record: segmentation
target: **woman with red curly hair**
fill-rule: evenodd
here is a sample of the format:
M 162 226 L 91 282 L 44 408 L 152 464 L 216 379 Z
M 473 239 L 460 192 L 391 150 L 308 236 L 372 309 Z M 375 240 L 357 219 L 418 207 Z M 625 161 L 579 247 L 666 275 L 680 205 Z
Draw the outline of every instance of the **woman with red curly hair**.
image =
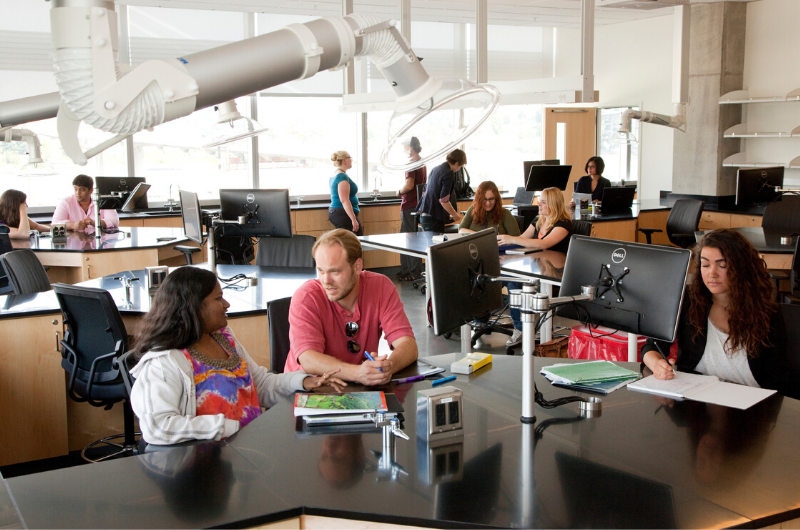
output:
M 494 182 L 490 181 L 484 181 L 479 186 L 475 194 L 473 202 L 463 218 L 459 226 L 459 233 L 473 233 L 491 227 L 496 228 L 498 234 L 506 234 L 514 236 L 520 235 L 519 225 L 513 215 L 503 207 L 499 191 Z
M 765 265 L 755 249 L 741 234 L 730 230 L 717 230 L 708 234 L 698 243 L 694 258 L 697 271 L 688 287 L 688 299 L 684 301 L 679 321 L 677 336 L 678 348 L 677 363 L 665 361 L 658 351 L 667 352 L 670 345 L 650 339 L 642 350 L 642 360 L 658 379 L 673 379 L 673 365 L 680 371 L 714 375 L 724 380 L 749 386 L 773 389 L 788 396 L 796 397 L 800 395 L 800 381 L 791 380 L 787 354 L 785 326 L 777 303 L 772 300 L 773 287 Z

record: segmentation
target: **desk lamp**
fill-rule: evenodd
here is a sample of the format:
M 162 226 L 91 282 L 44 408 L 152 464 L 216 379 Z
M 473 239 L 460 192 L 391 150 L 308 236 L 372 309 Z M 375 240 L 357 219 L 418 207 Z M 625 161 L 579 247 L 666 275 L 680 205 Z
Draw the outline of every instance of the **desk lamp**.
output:
M 426 145 L 430 156 L 449 151 L 480 126 L 498 104 L 500 95 L 494 87 L 458 80 L 453 82 L 438 80 L 427 73 L 396 27 L 396 21 L 383 21 L 372 15 L 353 14 L 342 17 L 325 17 L 302 24 L 293 24 L 273 32 L 170 60 L 149 60 L 135 67 L 116 62 L 118 44 L 117 17 L 112 0 L 58 0 L 51 9 L 51 30 L 53 41 L 54 72 L 61 98 L 48 95 L 0 103 L 0 120 L 4 126 L 52 117 L 57 104 L 57 123 L 61 144 L 68 156 L 78 165 L 85 165 L 89 158 L 137 132 L 187 115 L 196 110 L 225 102 L 291 81 L 311 77 L 319 71 L 342 68 L 357 56 L 368 56 L 386 78 L 398 97 L 390 139 L 414 134 L 413 127 L 440 110 L 449 114 L 458 113 L 456 133 L 445 138 L 446 145 Z M 78 127 L 84 122 L 116 136 L 84 152 L 78 141 Z M 477 113 L 467 112 L 478 105 Z

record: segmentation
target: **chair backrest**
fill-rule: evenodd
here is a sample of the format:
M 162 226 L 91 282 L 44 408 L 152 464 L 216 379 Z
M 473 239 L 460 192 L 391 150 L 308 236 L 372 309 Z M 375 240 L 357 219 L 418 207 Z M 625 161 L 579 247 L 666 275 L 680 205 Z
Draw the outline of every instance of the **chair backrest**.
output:
M 800 304 L 780 304 L 781 311 L 785 324 L 787 336 L 787 354 L 789 361 L 789 366 L 793 379 L 796 381 L 800 380 Z M 791 396 L 796 398 L 800 398 L 800 396 Z
M 524 232 L 524 217 L 520 215 L 514 215 L 514 217 L 517 222 L 520 232 L 520 233 Z
M 14 294 L 30 294 L 52 290 L 51 289 L 50 281 L 44 268 L 32 250 L 28 249 L 22 249 L 6 253 L 0 256 L 0 260 Z
M 790 282 L 791 280 L 790 291 L 793 297 L 800 297 L 800 259 L 798 259 L 798 253 L 800 250 L 800 236 L 796 240 L 795 250 L 793 254 L 792 267 L 790 273 Z
M 773 202 L 767 205 L 764 212 L 762 223 L 762 228 L 767 228 L 788 229 L 800 231 L 800 196 L 788 195 L 783 195 L 780 201 Z
M 583 220 L 572 220 L 573 234 L 585 236 L 591 236 L 592 226 L 592 222 Z
M 267 306 L 269 331 L 270 359 L 270 370 L 276 373 L 283 373 L 285 364 L 290 350 L 289 331 L 289 310 L 291 301 L 291 297 L 287 297 L 270 302 Z
M 256 265 L 270 267 L 316 267 L 311 252 L 316 240 L 312 235 L 294 235 L 290 238 L 259 238 L 258 253 L 256 259 Z
M 4 231 L 0 231 L 0 255 L 13 251 L 13 247 L 8 234 L 8 227 L 0 226 L 0 229 L 4 229 Z M 10 284 L 4 268 L 1 264 L 0 266 L 0 295 L 5 294 L 13 293 L 13 289 Z
M 109 292 L 102 289 L 75 286 L 58 283 L 53 286 L 67 330 L 62 341 L 62 366 L 70 376 L 69 392 L 74 391 L 84 399 L 103 399 L 92 395 L 82 395 L 82 389 L 86 389 L 89 382 L 96 386 L 111 383 L 123 383 L 120 372 L 114 360 L 127 351 L 127 335 L 125 327 L 115 303 Z M 73 378 L 79 384 L 72 384 Z
M 666 228 L 666 232 L 671 242 L 679 246 L 683 246 L 681 240 L 677 238 L 673 238 L 673 234 L 681 234 L 692 235 L 698 228 L 699 223 L 704 207 L 704 201 L 689 199 L 679 199 L 674 204 L 667 220 Z

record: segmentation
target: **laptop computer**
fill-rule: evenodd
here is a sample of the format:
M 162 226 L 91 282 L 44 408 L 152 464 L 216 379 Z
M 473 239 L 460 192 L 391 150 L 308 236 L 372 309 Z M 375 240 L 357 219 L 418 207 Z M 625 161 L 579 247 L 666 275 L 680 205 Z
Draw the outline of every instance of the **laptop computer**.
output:
M 602 203 L 602 212 L 607 213 L 618 212 L 627 210 L 631 208 L 636 190 L 635 187 L 607 187 L 603 190 Z
M 512 206 L 530 206 L 532 203 L 534 198 L 535 192 L 525 190 L 525 187 L 517 187 L 515 195 Z

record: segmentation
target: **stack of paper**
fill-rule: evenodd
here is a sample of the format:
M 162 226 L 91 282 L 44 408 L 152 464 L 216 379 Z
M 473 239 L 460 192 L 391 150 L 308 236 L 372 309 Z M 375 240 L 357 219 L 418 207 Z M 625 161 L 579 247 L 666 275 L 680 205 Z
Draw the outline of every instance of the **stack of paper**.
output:
M 686 399 L 736 408 L 744 410 L 774 394 L 775 390 L 757 388 L 720 381 L 717 377 L 677 372 L 675 378 L 668 380 L 660 380 L 652 376 L 645 378 L 629 387 L 630 389 L 680 399 Z
M 607 394 L 639 378 L 639 373 L 621 367 L 611 362 L 602 360 L 582 363 L 564 364 L 556 364 L 542 369 L 541 373 L 555 385 L 568 387 L 575 390 L 594 392 L 602 394 Z

